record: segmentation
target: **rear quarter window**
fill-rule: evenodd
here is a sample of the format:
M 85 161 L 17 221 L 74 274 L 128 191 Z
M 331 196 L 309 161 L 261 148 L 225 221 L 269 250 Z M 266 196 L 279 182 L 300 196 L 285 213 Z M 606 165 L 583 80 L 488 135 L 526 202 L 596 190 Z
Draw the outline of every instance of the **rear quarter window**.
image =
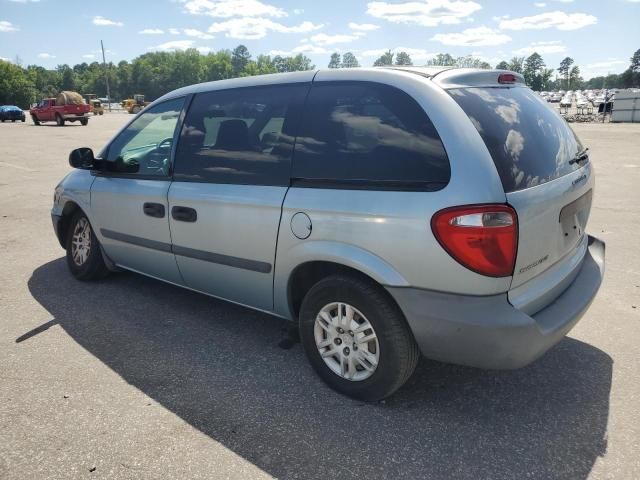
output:
M 506 193 L 533 187 L 548 182 L 572 172 L 582 166 L 571 162 L 584 147 L 563 118 L 527 87 L 470 87 L 447 90 L 466 113 L 484 141 L 492 157 Z
M 306 104 L 303 119 L 296 141 L 293 170 L 293 176 L 298 185 L 337 188 L 411 190 L 439 190 L 448 184 L 450 176 L 449 161 L 437 131 L 425 112 L 412 97 L 400 90 L 390 86 L 369 82 L 325 82 L 312 85 Z

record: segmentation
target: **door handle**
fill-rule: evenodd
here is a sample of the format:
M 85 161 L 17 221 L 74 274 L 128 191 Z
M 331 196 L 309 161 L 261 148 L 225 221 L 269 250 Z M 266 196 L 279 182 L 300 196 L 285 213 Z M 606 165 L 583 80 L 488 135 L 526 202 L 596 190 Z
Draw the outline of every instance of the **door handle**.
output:
M 146 216 L 150 216 L 156 218 L 163 218 L 165 215 L 165 208 L 163 204 L 147 202 L 143 204 L 143 210 Z
M 187 207 L 181 206 L 175 206 L 171 209 L 172 218 L 177 221 L 190 222 L 196 222 L 197 218 L 197 213 L 195 209 Z

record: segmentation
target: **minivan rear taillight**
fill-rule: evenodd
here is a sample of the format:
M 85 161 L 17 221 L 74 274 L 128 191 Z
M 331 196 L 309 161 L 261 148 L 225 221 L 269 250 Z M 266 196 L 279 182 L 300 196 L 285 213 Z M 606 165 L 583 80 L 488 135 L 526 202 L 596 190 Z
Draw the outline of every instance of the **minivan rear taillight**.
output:
M 479 205 L 448 208 L 437 212 L 433 217 L 431 223 L 432 229 L 436 238 L 442 246 L 454 259 L 467 268 L 483 275 L 495 277 L 509 276 L 513 274 L 517 251 L 518 229 L 516 212 L 510 207 L 506 205 Z

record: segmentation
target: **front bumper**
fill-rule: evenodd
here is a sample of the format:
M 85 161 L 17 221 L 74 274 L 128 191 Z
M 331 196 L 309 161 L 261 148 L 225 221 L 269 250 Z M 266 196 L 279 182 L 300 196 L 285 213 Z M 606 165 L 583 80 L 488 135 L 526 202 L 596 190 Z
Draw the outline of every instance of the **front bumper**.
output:
M 602 282 L 605 266 L 605 243 L 589 235 L 588 247 L 576 278 L 560 296 L 540 311 L 530 316 L 512 306 L 509 302 L 506 294 L 480 297 L 440 293 L 410 288 L 388 287 L 390 293 L 398 303 L 406 318 L 423 355 L 429 358 L 446 362 L 489 369 L 513 369 L 522 367 L 532 362 L 561 340 L 579 320 L 586 311 L 594 298 Z

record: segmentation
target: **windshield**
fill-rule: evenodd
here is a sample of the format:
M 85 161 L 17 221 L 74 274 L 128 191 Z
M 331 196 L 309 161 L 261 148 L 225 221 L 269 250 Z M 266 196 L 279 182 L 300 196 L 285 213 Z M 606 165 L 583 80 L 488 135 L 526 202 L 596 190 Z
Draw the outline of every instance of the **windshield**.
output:
M 580 168 L 582 164 L 573 160 L 585 149 L 564 119 L 528 88 L 518 87 L 491 87 L 481 88 L 472 87 L 447 90 L 466 113 L 482 137 L 493 159 L 506 193 L 528 188 L 548 182 Z

